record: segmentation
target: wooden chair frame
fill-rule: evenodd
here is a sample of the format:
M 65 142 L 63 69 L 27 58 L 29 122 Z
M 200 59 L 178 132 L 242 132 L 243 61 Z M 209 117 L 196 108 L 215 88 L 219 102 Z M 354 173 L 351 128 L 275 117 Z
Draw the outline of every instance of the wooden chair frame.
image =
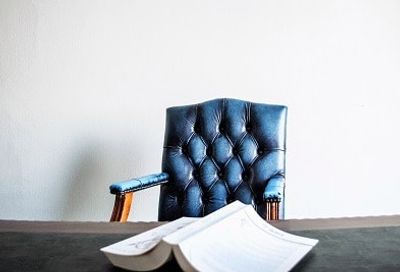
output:
M 122 194 L 116 194 L 115 199 L 114 205 L 112 213 L 110 220 L 112 222 L 116 221 L 119 222 L 126 222 L 128 218 L 132 204 L 133 200 L 133 192 Z M 280 201 L 274 201 L 266 201 L 266 213 L 265 218 L 267 221 L 276 220 L 280 220 Z

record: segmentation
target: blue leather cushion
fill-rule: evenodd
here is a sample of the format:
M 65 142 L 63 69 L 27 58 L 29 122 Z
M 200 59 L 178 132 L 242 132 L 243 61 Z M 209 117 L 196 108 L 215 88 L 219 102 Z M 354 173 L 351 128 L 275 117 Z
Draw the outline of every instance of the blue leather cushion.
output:
M 156 173 L 158 174 L 153 174 L 141 177 L 128 180 L 114 183 L 110 186 L 110 193 L 114 194 L 118 194 L 137 191 L 152 187 L 167 182 L 169 175 L 166 173 Z
M 239 200 L 247 204 L 252 204 L 262 217 L 265 212 L 264 193 L 271 194 L 265 190 L 269 181 L 284 180 L 285 172 L 285 149 L 287 108 L 285 106 L 254 103 L 233 99 L 217 99 L 198 104 L 168 108 L 167 112 L 162 167 L 162 171 L 169 174 L 169 181 L 161 186 L 159 208 L 159 220 L 171 220 L 184 216 L 204 216 L 235 200 Z M 282 188 L 283 185 L 273 184 L 273 187 Z M 285 197 L 281 195 L 272 197 Z

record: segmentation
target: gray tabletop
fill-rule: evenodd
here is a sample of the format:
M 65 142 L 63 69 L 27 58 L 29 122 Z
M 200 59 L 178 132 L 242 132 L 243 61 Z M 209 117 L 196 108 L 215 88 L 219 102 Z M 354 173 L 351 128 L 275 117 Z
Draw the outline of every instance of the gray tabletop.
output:
M 129 223 L 125 224 L 113 223 L 32 222 L 10 221 L 0 221 L 0 271 L 123 271 L 112 266 L 107 259 L 99 250 L 102 247 L 134 235 L 163 223 Z M 376 217 L 308 220 L 288 220 L 271 223 L 281 229 L 299 235 L 319 239 L 319 244 L 292 270 L 297 271 L 400 271 L 400 215 L 390 217 Z M 178 271 L 177 264 L 172 262 L 163 267 L 158 271 Z

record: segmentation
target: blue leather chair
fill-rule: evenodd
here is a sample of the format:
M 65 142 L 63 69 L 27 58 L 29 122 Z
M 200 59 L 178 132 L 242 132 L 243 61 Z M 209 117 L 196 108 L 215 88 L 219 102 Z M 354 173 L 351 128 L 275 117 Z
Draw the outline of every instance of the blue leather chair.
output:
M 286 130 L 287 106 L 247 102 L 235 99 L 217 99 L 197 104 L 167 108 L 166 123 L 161 173 L 112 184 L 109 189 L 116 197 L 111 221 L 127 221 L 132 200 L 133 192 L 161 184 L 159 203 L 159 221 L 165 221 L 173 220 L 182 216 L 191 216 L 200 217 L 208 214 L 236 200 L 253 205 L 259 215 L 268 220 L 282 219 L 284 215 Z

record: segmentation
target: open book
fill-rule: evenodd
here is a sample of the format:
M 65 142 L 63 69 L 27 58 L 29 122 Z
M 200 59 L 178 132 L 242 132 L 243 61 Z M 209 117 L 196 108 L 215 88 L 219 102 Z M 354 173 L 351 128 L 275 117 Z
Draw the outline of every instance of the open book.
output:
M 101 249 L 115 266 L 130 270 L 145 271 L 157 269 L 169 260 L 175 258 L 180 267 L 185 271 L 288 271 L 311 250 L 318 240 L 311 239 L 293 235 L 282 231 L 270 225 L 259 216 L 251 205 L 246 205 L 238 201 L 236 201 L 202 218 L 196 218 L 184 217 Z

